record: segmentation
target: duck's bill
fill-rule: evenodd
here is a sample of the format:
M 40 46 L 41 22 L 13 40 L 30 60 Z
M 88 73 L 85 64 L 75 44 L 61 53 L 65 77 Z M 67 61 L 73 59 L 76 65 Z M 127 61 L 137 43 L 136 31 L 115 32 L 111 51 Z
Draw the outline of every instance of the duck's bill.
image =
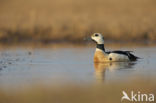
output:
M 90 37 L 86 37 L 85 39 L 84 37 L 84 40 L 89 42 L 92 41 L 96 43 L 98 43 Z
M 92 40 L 91 37 L 85 37 L 84 40 L 87 41 L 91 41 Z

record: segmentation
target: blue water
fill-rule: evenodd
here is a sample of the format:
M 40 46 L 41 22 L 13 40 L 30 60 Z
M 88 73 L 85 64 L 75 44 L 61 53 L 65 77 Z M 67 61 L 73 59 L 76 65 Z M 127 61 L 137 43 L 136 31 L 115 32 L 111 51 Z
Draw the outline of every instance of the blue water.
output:
M 53 84 L 62 83 L 60 84 L 73 83 L 85 84 L 92 83 L 103 82 L 103 83 L 128 81 L 128 80 L 137 78 L 138 77 L 142 77 L 147 81 L 152 79 L 155 78 L 156 72 L 156 47 L 149 47 L 121 48 L 119 49 L 126 50 L 133 50 L 135 55 L 136 55 L 143 58 L 136 62 L 120 63 L 93 64 L 93 57 L 95 49 L 95 48 L 78 47 L 76 48 L 36 48 L 30 49 L 18 48 L 6 49 L 0 50 L 0 87 L 19 87 L 33 84 L 38 83 Z M 114 48 L 109 48 L 110 51 Z

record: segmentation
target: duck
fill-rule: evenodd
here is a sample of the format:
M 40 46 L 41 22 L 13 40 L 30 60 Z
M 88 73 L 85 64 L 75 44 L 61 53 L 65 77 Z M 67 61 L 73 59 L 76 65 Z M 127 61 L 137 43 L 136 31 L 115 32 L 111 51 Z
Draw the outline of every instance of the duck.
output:
M 95 33 L 91 35 L 91 40 L 93 40 L 96 44 L 96 49 L 94 55 L 94 63 L 109 62 L 123 62 L 136 61 L 140 58 L 131 53 L 134 51 L 123 51 L 119 50 L 113 51 L 106 51 L 104 45 L 104 36 L 100 33 Z

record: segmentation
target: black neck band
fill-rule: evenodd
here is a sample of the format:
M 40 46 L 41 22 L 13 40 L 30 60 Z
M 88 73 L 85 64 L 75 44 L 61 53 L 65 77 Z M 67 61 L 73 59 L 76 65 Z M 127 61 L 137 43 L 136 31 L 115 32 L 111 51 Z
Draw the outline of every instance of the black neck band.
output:
M 97 48 L 102 50 L 105 51 L 104 44 L 97 44 L 96 47 Z

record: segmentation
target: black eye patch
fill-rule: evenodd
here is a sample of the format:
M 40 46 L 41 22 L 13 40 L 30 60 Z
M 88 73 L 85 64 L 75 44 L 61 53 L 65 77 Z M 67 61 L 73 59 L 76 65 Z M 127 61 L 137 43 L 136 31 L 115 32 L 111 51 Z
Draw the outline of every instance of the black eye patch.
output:
M 98 36 L 98 34 L 95 34 L 95 36 Z

